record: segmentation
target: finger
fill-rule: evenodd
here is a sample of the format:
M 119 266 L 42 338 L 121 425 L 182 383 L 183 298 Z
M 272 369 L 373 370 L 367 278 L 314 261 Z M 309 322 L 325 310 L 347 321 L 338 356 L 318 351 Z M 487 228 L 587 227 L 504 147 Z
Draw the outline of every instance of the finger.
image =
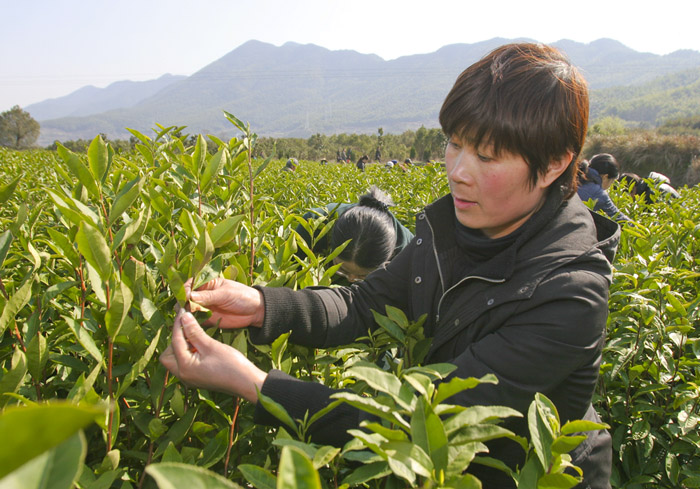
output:
M 194 279 L 190 278 L 184 283 L 184 288 L 186 295 L 187 299 L 190 300 L 191 298 L 193 280 Z
M 225 303 L 228 299 L 226 289 L 218 288 L 211 289 L 207 288 L 203 289 L 201 288 L 190 293 L 190 299 L 195 302 L 204 306 L 216 306 Z M 206 286 L 211 285 L 213 281 L 204 285 Z
M 171 343 L 162 353 L 159 359 L 162 365 L 166 367 L 170 372 L 177 376 L 178 375 L 177 362 L 174 353 L 173 348 Z
M 211 339 L 203 330 L 197 321 L 191 313 L 185 313 L 182 318 L 183 333 L 187 343 L 190 353 L 201 351 L 206 348 L 207 344 Z
M 189 314 L 183 309 L 181 309 L 176 316 L 173 325 L 173 333 L 171 345 L 175 359 L 179 363 L 186 361 L 190 355 L 189 350 L 183 329 L 183 317 Z

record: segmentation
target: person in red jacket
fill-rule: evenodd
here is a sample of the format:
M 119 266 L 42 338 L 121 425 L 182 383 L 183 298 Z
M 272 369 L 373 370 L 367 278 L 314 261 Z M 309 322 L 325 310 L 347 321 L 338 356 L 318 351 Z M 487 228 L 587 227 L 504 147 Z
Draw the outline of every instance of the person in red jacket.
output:
M 372 313 L 390 305 L 402 309 L 412 321 L 425 314 L 425 336 L 433 339 L 424 363 L 450 362 L 457 367 L 452 375 L 463 378 L 495 374 L 499 384 L 483 384 L 450 397 L 451 405 L 505 405 L 524 413 L 538 391 L 553 401 L 563 422 L 576 419 L 599 420 L 592 404 L 605 336 L 611 268 L 620 233 L 618 224 L 588 209 L 576 194 L 577 162 L 586 136 L 589 107 L 587 83 L 562 53 L 549 46 L 519 42 L 499 47 L 461 73 L 440 110 L 440 124 L 448 139 L 444 160 L 450 191 L 417 215 L 415 239 L 391 261 L 353 286 L 297 290 L 248 286 L 219 277 L 195 291 L 186 286 L 188 297 L 213 311 L 209 321 L 223 328 L 248 327 L 253 343 L 268 343 L 291 329 L 290 342 L 318 348 L 349 344 L 375 327 Z M 334 390 L 318 383 L 301 381 L 277 370 L 263 371 L 236 350 L 209 337 L 190 313 L 180 310 L 175 318 L 172 343 L 161 357 L 162 363 L 185 383 L 240 396 L 256 404 L 256 423 L 279 424 L 258 402 L 258 391 L 278 402 L 296 420 L 326 407 Z M 583 470 L 582 488 L 610 488 L 611 438 L 605 429 L 587 434 L 587 439 L 571 453 L 572 463 Z M 309 431 L 312 441 L 340 446 L 351 438 L 346 430 L 358 427 L 364 413 L 343 403 L 316 421 Z M 489 441 L 489 455 L 514 468 L 523 464 L 523 450 L 510 439 Z M 473 463 L 467 468 L 488 488 L 514 488 L 514 483 L 504 473 Z M 522 436 L 528 436 L 526 417 L 506 420 L 503 426 Z

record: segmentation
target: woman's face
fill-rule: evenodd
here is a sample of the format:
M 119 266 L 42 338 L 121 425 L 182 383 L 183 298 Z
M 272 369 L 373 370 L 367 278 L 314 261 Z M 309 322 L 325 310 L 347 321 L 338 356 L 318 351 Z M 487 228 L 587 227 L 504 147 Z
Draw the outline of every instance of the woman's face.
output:
M 601 188 L 604 190 L 608 190 L 616 180 L 615 178 L 611 178 L 608 174 L 604 174 L 602 175 L 601 176 Z
M 529 182 L 529 166 L 521 156 L 507 153 L 496 156 L 490 148 L 475 148 L 453 135 L 448 142 L 445 155 L 446 171 L 458 221 L 469 228 L 481 230 L 487 237 L 493 239 L 505 236 L 517 229 L 533 214 L 540 208 L 544 201 L 547 187 L 566 169 L 566 165 L 559 169 L 563 162 L 553 162 L 546 174 L 538 178 L 538 182 L 532 187 Z
M 333 264 L 341 264 L 340 268 L 336 272 L 336 274 L 346 279 L 351 283 L 358 282 L 364 280 L 367 275 L 373 271 L 373 269 L 369 269 L 363 268 L 351 261 L 343 261 L 337 258 L 333 258 Z

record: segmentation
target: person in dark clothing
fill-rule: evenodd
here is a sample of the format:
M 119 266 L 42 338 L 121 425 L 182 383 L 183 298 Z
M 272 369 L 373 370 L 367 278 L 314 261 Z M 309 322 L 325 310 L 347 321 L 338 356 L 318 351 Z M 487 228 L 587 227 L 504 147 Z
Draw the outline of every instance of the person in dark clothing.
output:
M 618 221 L 630 221 L 631 219 L 617 208 L 608 194 L 607 191 L 618 178 L 620 174 L 620 167 L 616 159 L 610 154 L 604 153 L 595 155 L 587 163 L 585 162 L 579 166 L 579 173 L 580 183 L 577 192 L 582 201 L 595 200 L 594 211 L 603 210 L 609 217 Z
M 623 189 L 628 190 L 632 196 L 640 196 L 645 203 L 651 203 L 652 201 L 653 190 L 649 186 L 637 173 L 622 173 L 618 181 L 620 185 L 622 185 Z
M 368 156 L 367 155 L 363 155 L 363 156 L 359 158 L 356 164 L 356 166 L 360 171 L 364 171 L 367 164 L 368 164 L 369 160 Z
M 337 273 L 351 282 L 362 280 L 371 272 L 395 256 L 408 245 L 414 235 L 395 218 L 388 208 L 394 204 L 391 198 L 374 185 L 368 193 L 361 196 L 357 204 L 344 204 L 332 203 L 320 208 L 312 209 L 303 215 L 306 220 L 320 217 L 337 218 L 330 233 L 317 240 L 313 239 L 301 224 L 295 230 L 315 253 L 323 252 L 328 253 L 350 239 L 348 244 L 334 260 L 334 264 L 342 264 Z M 306 255 L 302 249 L 296 254 L 303 259 Z
M 591 403 L 598 376 L 606 327 L 608 293 L 620 230 L 615 222 L 588 209 L 576 194 L 577 161 L 586 136 L 589 107 L 587 86 L 581 75 L 558 50 L 541 44 L 519 43 L 499 47 L 461 73 L 442 105 L 439 122 L 447 138 L 445 165 L 450 191 L 417 215 L 415 239 L 394 259 L 354 286 L 296 290 L 247 286 L 218 278 L 193 291 L 186 285 L 188 297 L 212 310 L 211 322 L 223 328 L 249 327 L 251 341 L 265 344 L 291 329 L 290 342 L 320 348 L 348 344 L 375 327 L 371 310 L 384 311 L 387 304 L 399 308 L 414 320 L 426 313 L 425 334 L 433 339 L 424 363 L 450 362 L 456 366 L 453 376 L 463 378 L 495 374 L 499 384 L 483 384 L 450 397 L 451 405 L 505 405 L 524 413 L 538 391 L 553 400 L 563 422 L 576 419 L 599 420 Z M 321 384 L 301 381 L 276 370 L 263 372 L 239 352 L 208 337 L 191 314 L 180 310 L 175 319 L 172 343 L 160 358 L 164 365 L 184 382 L 237 395 L 257 403 L 259 391 L 282 405 L 294 419 L 327 406 L 333 390 Z M 571 454 L 573 464 L 583 469 L 582 488 L 610 488 L 611 439 L 606 429 L 588 433 L 585 441 Z M 346 429 L 358 427 L 362 413 L 343 403 L 313 424 L 309 433 L 314 442 L 341 445 L 350 439 Z M 489 455 L 512 467 L 523 466 L 522 448 L 506 438 L 489 444 Z M 504 473 L 472 463 L 467 470 L 479 478 L 486 489 L 516 487 Z M 521 436 L 528 436 L 526 418 L 505 420 L 504 426 Z M 256 404 L 256 422 L 275 425 L 280 422 Z M 193 354 L 187 347 L 187 340 L 197 349 Z

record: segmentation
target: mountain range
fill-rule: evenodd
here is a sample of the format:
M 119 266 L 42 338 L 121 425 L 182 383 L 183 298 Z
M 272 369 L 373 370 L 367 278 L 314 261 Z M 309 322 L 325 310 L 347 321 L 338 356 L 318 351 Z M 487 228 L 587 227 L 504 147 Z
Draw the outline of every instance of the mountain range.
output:
M 508 42 L 533 40 L 495 38 L 474 44 L 451 44 L 432 53 L 407 56 L 387 61 L 375 55 L 346 50 L 332 51 L 313 44 L 303 45 L 289 42 L 279 47 L 258 41 L 249 41 L 189 76 L 164 75 L 156 80 L 141 82 L 121 81 L 104 88 L 84 87 L 66 96 L 37 103 L 24 108 L 42 125 L 38 145 L 46 146 L 56 140 L 90 139 L 100 132 L 112 139 L 129 139 L 127 127 L 149 134 L 156 124 L 186 126 L 185 133 L 215 134 L 220 137 L 231 137 L 236 133 L 223 114 L 224 109 L 249 124 L 259 136 L 284 137 L 307 137 L 313 134 L 374 133 L 380 126 L 387 133 L 399 133 L 421 127 L 437 127 L 437 115 L 442 101 L 460 72 L 492 49 Z M 563 39 L 555 43 L 582 71 L 592 91 L 592 118 L 608 115 L 624 116 L 624 110 L 641 98 L 649 97 L 650 90 L 677 91 L 666 95 L 675 102 L 680 94 L 700 106 L 700 51 L 681 50 L 665 55 L 637 52 L 612 39 L 602 39 L 586 44 Z M 657 124 L 660 111 L 656 111 L 657 120 L 627 118 L 634 123 Z

